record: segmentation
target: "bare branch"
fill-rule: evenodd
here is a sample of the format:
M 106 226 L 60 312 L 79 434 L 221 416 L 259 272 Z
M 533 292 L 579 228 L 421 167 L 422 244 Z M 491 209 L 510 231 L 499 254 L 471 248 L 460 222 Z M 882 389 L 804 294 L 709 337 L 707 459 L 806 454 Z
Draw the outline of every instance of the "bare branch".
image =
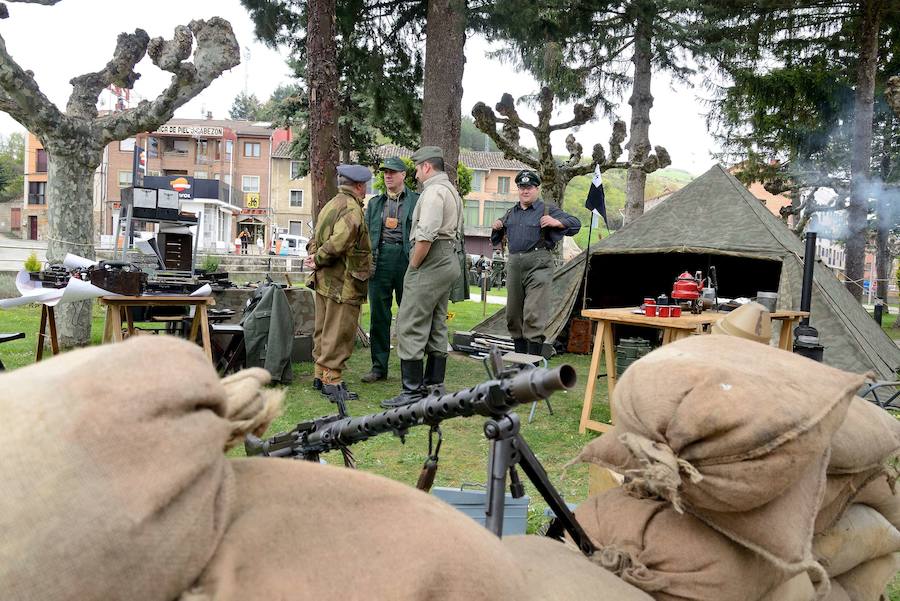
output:
M 518 144 L 518 133 L 516 128 L 515 136 L 509 136 L 506 128 L 512 125 L 510 119 L 498 120 L 494 112 L 482 102 L 478 102 L 472 109 L 472 114 L 475 120 L 476 127 L 491 138 L 507 158 L 515 159 L 535 168 L 539 166 L 539 162 Z M 503 134 L 497 131 L 497 122 L 505 123 Z
M 199 20 L 192 21 L 188 26 L 177 26 L 172 40 L 154 39 L 150 41 L 147 52 L 156 66 L 173 74 L 170 84 L 153 102 L 144 101 L 134 108 L 97 119 L 97 123 L 102 129 L 104 143 L 120 139 L 145 131 L 152 131 L 170 119 L 175 110 L 195 97 L 223 72 L 240 63 L 240 50 L 230 24 L 221 18 L 213 17 L 207 21 Z M 193 39 L 197 42 L 193 63 L 184 61 L 190 57 Z
M 97 117 L 97 100 L 103 89 L 112 84 L 131 90 L 141 75 L 133 71 L 135 66 L 141 60 L 146 52 L 150 39 L 144 30 L 138 29 L 132 34 L 121 33 L 118 37 L 116 49 L 113 57 L 102 71 L 81 75 L 69 81 L 74 88 L 67 105 L 67 115 L 89 119 Z

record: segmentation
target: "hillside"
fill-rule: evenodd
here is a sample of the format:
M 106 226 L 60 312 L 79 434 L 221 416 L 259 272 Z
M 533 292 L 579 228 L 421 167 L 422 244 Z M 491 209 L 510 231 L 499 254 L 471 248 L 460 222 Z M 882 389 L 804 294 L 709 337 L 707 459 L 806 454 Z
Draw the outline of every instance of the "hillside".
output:
M 587 245 L 587 227 L 590 218 L 589 211 L 584 208 L 584 202 L 593 176 L 574 177 L 567 187 L 564 199 L 564 210 L 580 218 L 584 226 L 575 239 L 576 243 L 583 248 Z M 610 229 L 614 230 L 621 225 L 621 216 L 619 210 L 624 208 L 626 170 L 617 169 L 608 171 L 603 174 L 604 187 L 608 217 L 610 221 Z M 673 192 L 681 188 L 694 179 L 694 175 L 679 169 L 663 169 L 648 175 L 645 198 L 655 197 L 667 189 Z M 592 242 L 598 240 L 595 232 L 592 236 Z M 607 235 L 604 227 L 603 236 Z

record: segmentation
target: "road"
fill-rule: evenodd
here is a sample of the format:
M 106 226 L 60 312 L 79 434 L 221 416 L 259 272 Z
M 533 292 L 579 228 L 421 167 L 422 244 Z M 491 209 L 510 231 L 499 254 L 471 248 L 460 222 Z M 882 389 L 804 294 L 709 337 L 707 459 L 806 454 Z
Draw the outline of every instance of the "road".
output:
M 17 272 L 23 268 L 25 261 L 33 251 L 37 257 L 41 262 L 46 261 L 46 256 L 47 242 L 42 240 L 38 241 L 15 239 L 0 236 L 0 271 L 7 271 Z

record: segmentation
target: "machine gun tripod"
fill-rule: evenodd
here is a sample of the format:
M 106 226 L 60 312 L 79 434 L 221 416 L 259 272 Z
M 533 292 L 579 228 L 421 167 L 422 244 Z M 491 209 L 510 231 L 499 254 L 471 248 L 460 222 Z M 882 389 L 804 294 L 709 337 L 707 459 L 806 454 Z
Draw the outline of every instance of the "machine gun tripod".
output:
M 265 441 L 248 434 L 244 445 L 248 456 L 258 455 L 318 461 L 321 453 L 334 450 L 347 451 L 349 446 L 388 431 L 404 437 L 410 427 L 426 425 L 435 430 L 444 419 L 481 415 L 488 418 L 484 426 L 484 434 L 490 442 L 487 490 L 485 505 L 485 526 L 499 537 L 502 533 L 506 480 L 510 477 L 510 492 L 516 499 L 524 495 L 524 488 L 516 468 L 520 466 L 557 517 L 547 534 L 558 539 L 567 531 L 585 555 L 593 555 L 595 547 L 547 476 L 546 472 L 520 433 L 519 416 L 510 410 L 519 405 L 547 398 L 555 391 L 573 388 L 576 380 L 575 370 L 570 366 L 563 365 L 552 370 L 532 367 L 504 369 L 499 352 L 495 348 L 491 352 L 489 372 L 490 379 L 469 389 L 443 395 L 433 394 L 415 403 L 360 417 L 333 415 L 302 422 L 289 432 L 279 434 Z

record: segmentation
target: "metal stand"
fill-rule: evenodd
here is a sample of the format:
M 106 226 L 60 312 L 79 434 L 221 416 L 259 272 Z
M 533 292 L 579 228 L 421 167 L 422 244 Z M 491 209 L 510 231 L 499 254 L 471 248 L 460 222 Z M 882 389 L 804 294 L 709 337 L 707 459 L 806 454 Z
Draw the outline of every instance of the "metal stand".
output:
M 485 436 L 490 442 L 490 453 L 488 463 L 487 495 L 485 502 L 485 527 L 498 536 L 502 537 L 507 472 L 510 477 L 510 492 L 514 498 L 521 498 L 524 494 L 524 486 L 517 475 L 516 464 L 521 465 L 522 469 L 557 517 L 546 535 L 560 540 L 565 529 L 582 552 L 589 557 L 596 549 L 562 498 L 550 481 L 543 467 L 519 433 L 520 421 L 514 412 L 495 420 L 488 420 L 484 427 Z

